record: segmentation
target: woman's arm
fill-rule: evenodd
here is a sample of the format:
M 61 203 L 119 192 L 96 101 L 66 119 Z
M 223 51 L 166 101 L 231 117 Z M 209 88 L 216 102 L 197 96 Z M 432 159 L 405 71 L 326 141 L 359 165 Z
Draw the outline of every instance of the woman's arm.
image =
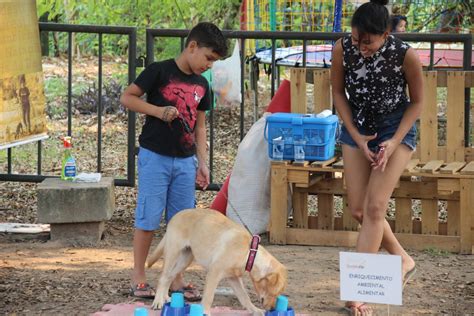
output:
M 126 108 L 132 111 L 145 114 L 156 117 L 164 121 L 169 122 L 177 118 L 179 114 L 177 109 L 175 107 L 169 106 L 162 107 L 156 106 L 145 101 L 140 98 L 144 93 L 144 92 L 137 84 L 131 83 L 125 90 L 121 96 L 120 101 Z
M 417 54 L 413 48 L 409 48 L 404 59 L 403 68 L 408 85 L 410 100 L 410 105 L 405 112 L 401 122 L 393 138 L 399 143 L 401 142 L 420 115 L 423 107 L 423 86 L 422 67 Z
M 360 134 L 352 120 L 352 114 L 345 92 L 343 58 L 342 40 L 340 38 L 335 44 L 332 55 L 331 74 L 332 92 L 334 105 L 346 128 L 353 139 L 361 150 L 363 150 L 366 157 L 370 162 L 375 162 L 375 153 L 369 150 L 367 143 L 377 135 L 365 136 Z
M 409 48 L 404 58 L 403 69 L 408 85 L 410 100 L 410 104 L 405 112 L 397 130 L 392 138 L 379 145 L 385 148 L 382 158 L 373 164 L 374 169 L 381 169 L 383 172 L 390 157 L 400 143 L 418 118 L 422 110 L 423 104 L 423 85 L 422 68 L 417 54 L 414 49 Z

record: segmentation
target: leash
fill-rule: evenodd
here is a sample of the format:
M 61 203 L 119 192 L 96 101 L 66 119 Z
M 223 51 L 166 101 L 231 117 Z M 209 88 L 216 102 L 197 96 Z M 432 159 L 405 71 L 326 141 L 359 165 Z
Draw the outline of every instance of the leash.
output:
M 223 192 L 228 204 L 232 210 L 237 216 L 237 217 L 241 223 L 252 236 L 252 239 L 250 245 L 249 255 L 246 263 L 245 270 L 249 272 L 251 271 L 257 254 L 259 243 L 260 245 L 261 238 L 260 236 L 256 234 L 252 234 L 252 233 L 230 201 L 228 196 L 227 194 Z
M 254 236 L 258 236 L 259 235 L 254 235 L 242 219 L 239 214 L 236 210 L 235 208 L 230 201 L 230 200 L 227 194 L 223 192 L 224 195 L 227 201 L 227 203 L 230 207 L 241 223 L 250 234 L 250 235 Z M 219 189 L 222 189 L 222 185 L 221 188 Z

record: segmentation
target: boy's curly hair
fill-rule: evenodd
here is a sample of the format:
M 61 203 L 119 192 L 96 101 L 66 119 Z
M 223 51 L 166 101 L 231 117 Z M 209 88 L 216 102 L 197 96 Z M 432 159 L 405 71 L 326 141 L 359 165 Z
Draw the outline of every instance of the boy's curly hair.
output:
M 199 47 L 206 47 L 210 48 L 221 57 L 226 57 L 228 53 L 228 44 L 226 39 L 223 35 L 219 28 L 215 24 L 208 22 L 201 22 L 192 28 L 187 37 L 185 44 L 186 48 L 191 41 L 195 41 Z

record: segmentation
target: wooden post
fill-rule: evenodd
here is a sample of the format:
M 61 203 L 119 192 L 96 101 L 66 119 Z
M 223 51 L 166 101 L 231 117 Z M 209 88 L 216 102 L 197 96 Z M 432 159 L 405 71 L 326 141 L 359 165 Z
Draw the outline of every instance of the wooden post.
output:
M 293 205 L 293 219 L 295 228 L 308 228 L 308 193 L 299 191 L 295 187 L 293 190 L 293 195 L 292 199 Z
M 280 244 L 286 244 L 287 209 L 288 188 L 287 175 L 287 171 L 285 167 L 271 164 L 271 205 L 270 228 L 270 239 L 271 243 Z
M 464 116 L 465 112 L 464 107 L 464 99 L 465 73 L 458 71 L 449 71 L 447 74 L 447 106 L 447 130 L 447 135 L 446 139 L 447 147 L 447 162 L 460 161 L 464 161 L 465 158 L 464 153 Z
M 438 128 L 437 105 L 437 71 L 430 71 L 423 73 L 424 79 L 424 99 L 425 105 L 420 117 L 420 157 L 422 162 L 427 162 L 436 159 L 438 154 Z M 429 199 L 421 199 L 422 213 L 422 234 L 438 234 L 438 209 L 437 200 Z
M 422 162 L 425 162 L 436 159 L 438 154 L 438 133 L 437 100 L 437 71 L 431 71 L 423 73 L 424 79 L 424 101 L 425 103 L 424 108 L 420 116 L 420 157 Z
M 343 226 L 343 230 L 350 231 L 357 231 L 359 226 L 359 223 L 353 218 L 349 208 L 348 205 L 347 195 L 343 195 L 343 211 L 342 218 Z
M 332 109 L 331 95 L 330 74 L 330 69 L 319 69 L 313 71 L 314 89 L 314 113 L 319 113 L 326 109 Z
M 412 233 L 412 225 L 413 227 L 412 218 L 412 200 L 409 198 L 396 198 L 395 201 L 396 208 L 395 213 L 395 233 Z
M 461 188 L 460 195 L 460 241 L 460 253 L 465 254 L 472 254 L 472 248 L 474 243 L 472 229 L 473 225 L 474 213 L 474 179 L 460 179 L 460 184 Z
M 323 70 L 313 70 L 314 90 L 314 113 L 319 113 L 326 109 L 332 109 L 331 97 L 330 74 L 328 68 Z M 318 194 L 318 229 L 333 230 L 334 228 L 334 194 Z
M 307 106 L 306 101 L 307 103 L 306 92 L 306 68 L 290 68 L 290 78 L 291 100 L 291 113 L 298 113 L 307 114 Z

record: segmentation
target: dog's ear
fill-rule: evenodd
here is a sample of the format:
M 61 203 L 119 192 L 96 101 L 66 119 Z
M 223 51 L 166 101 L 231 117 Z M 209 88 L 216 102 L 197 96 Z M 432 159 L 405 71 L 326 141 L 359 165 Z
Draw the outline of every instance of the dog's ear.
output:
M 287 273 L 286 269 L 282 266 L 282 268 L 277 272 L 273 272 L 268 275 L 267 276 L 268 283 L 270 287 L 278 291 L 282 291 L 286 288 L 287 278 Z
M 273 287 L 278 284 L 279 278 L 279 274 L 277 273 L 271 273 L 267 276 L 268 284 Z

